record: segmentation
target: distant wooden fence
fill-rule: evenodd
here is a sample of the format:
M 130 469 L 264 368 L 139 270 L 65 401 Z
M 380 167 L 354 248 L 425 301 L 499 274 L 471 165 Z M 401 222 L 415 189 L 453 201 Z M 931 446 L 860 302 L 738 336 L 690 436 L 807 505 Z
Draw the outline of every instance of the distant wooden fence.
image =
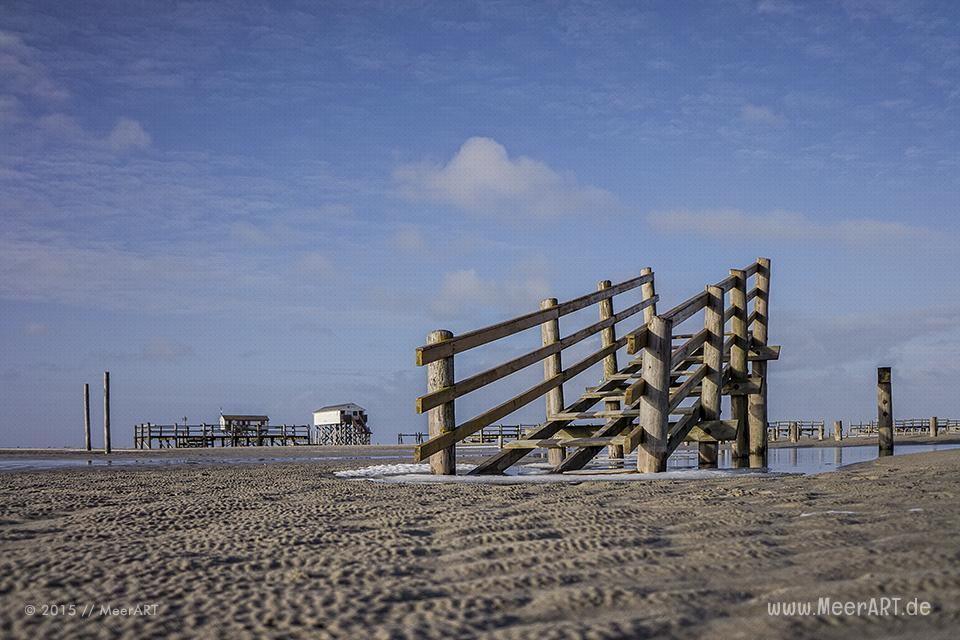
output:
M 912 419 L 903 419 L 894 421 L 894 430 L 897 432 L 909 433 L 914 432 L 930 432 L 930 418 L 914 418 Z M 870 435 L 878 433 L 878 421 L 875 420 L 867 422 L 850 423 L 849 434 L 854 436 L 863 435 Z M 953 430 L 960 430 L 960 420 L 955 419 L 935 418 L 938 430 L 944 431 Z
M 229 431 L 222 430 L 219 424 L 181 425 L 161 425 L 148 423 L 134 425 L 134 448 L 141 449 L 163 448 L 191 448 L 239 446 L 271 446 L 304 445 L 310 444 L 310 425 L 278 425 L 254 426 L 241 430 L 234 428 Z
M 825 438 L 825 422 L 822 420 L 818 421 L 776 421 L 768 424 L 768 430 L 769 438 L 773 440 L 778 440 L 782 438 L 794 441 L 803 436 L 815 437 L 821 440 Z
M 482 445 L 495 444 L 500 445 L 504 443 L 521 439 L 526 430 L 531 429 L 538 425 L 509 425 L 499 424 L 485 427 L 481 430 L 466 437 L 461 443 L 465 445 Z M 403 445 L 405 440 L 412 440 L 417 444 L 421 444 L 428 439 L 428 434 L 421 432 L 412 433 L 398 433 L 397 445 Z
M 734 440 L 734 459 L 745 466 L 750 453 L 765 463 L 767 443 L 766 362 L 779 358 L 779 347 L 767 346 L 770 261 L 762 257 L 746 268 L 730 270 L 728 277 L 658 316 L 653 270 L 644 269 L 639 276 L 616 284 L 601 280 L 596 291 L 562 303 L 553 298 L 542 300 L 539 311 L 456 336 L 445 329 L 430 333 L 427 344 L 417 349 L 417 365 L 427 366 L 427 393 L 416 400 L 417 412 L 428 412 L 428 440 L 415 446 L 415 461 L 429 459 L 434 473 L 454 474 L 456 444 L 540 398 L 546 397 L 546 420 L 480 464 L 472 474 L 501 473 L 536 448 L 546 448 L 555 473 L 580 469 L 606 446 L 615 459 L 637 449 L 639 471 L 664 472 L 668 456 L 685 440 L 697 441 L 704 466 L 716 465 L 718 441 Z M 538 326 L 541 330 L 541 347 L 464 379 L 454 380 L 455 355 Z M 541 361 L 544 365 L 544 380 L 463 422 L 456 423 L 455 400 Z M 590 388 L 570 405 L 564 403 L 562 384 L 603 362 L 603 384 Z M 597 304 L 600 320 L 561 338 L 559 318 Z M 600 333 L 602 347 L 564 368 L 562 351 Z M 640 300 L 615 313 L 613 297 L 640 288 Z M 644 322 L 617 338 L 616 325 L 643 311 Z M 686 334 L 675 329 L 703 310 L 702 329 Z M 730 395 L 732 420 L 721 420 L 721 395 Z M 629 355 L 640 354 L 619 368 L 617 354 L 624 347 Z M 601 425 L 582 425 L 577 421 L 603 419 Z M 590 410 L 602 401 L 602 410 Z

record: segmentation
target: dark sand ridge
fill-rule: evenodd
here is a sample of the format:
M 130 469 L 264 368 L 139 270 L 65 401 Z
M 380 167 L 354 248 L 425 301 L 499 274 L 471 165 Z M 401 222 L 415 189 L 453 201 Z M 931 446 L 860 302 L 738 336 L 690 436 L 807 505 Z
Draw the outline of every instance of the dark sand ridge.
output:
M 706 480 L 532 486 L 394 485 L 336 479 L 332 470 L 359 466 L 356 460 L 260 465 L 72 469 L 3 475 L 0 505 L 0 637 L 224 637 L 463 638 L 810 637 L 955 637 L 960 617 L 960 500 L 960 450 L 885 459 L 818 476 L 745 476 Z M 935 613 L 924 618 L 770 617 L 768 601 L 813 600 L 821 596 L 857 601 L 884 595 L 931 600 Z M 159 604 L 156 616 L 95 618 L 26 616 L 25 605 L 61 604 L 126 606 L 139 602 Z

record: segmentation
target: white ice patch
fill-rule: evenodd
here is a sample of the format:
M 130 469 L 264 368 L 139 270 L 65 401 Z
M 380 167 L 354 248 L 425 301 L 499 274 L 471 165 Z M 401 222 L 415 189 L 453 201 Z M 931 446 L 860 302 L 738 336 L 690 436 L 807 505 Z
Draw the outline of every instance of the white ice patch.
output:
M 809 517 L 817 515 L 854 515 L 858 512 L 839 510 L 825 510 L 827 511 L 805 512 L 801 513 L 799 517 Z
M 430 463 L 399 463 L 392 464 L 375 465 L 358 469 L 346 470 L 334 472 L 335 476 L 343 478 L 353 478 L 382 479 L 386 477 L 409 475 L 430 474 Z M 457 464 L 457 473 L 468 473 L 474 469 L 476 465 L 464 464 Z
M 411 464 L 378 465 L 359 469 L 335 472 L 336 477 L 393 483 L 416 483 L 511 484 L 573 483 L 602 481 L 607 482 L 616 482 L 654 480 L 689 480 L 732 477 L 751 472 L 744 470 L 701 470 L 695 469 L 677 470 L 654 474 L 618 471 L 602 473 L 594 472 L 574 472 L 563 474 L 554 474 L 544 473 L 542 463 L 536 463 L 518 468 L 518 475 L 465 475 L 476 466 L 461 464 L 457 465 L 458 476 L 439 476 L 430 474 L 429 463 Z

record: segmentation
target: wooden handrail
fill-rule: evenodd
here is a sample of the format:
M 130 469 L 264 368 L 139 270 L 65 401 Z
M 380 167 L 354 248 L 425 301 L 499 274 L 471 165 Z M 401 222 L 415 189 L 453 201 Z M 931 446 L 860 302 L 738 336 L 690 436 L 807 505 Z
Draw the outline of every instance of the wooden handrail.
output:
M 416 409 L 419 414 L 441 404 L 458 398 L 542 360 L 599 332 L 631 316 L 656 303 L 658 295 L 628 308 L 612 317 L 593 324 L 562 339 L 558 342 L 540 348 L 458 382 L 453 385 L 417 398 Z
M 514 334 L 520 331 L 540 325 L 549 320 L 558 318 L 642 285 L 653 280 L 653 275 L 649 274 L 636 277 L 613 286 L 560 304 L 555 307 L 530 313 L 519 317 L 466 333 L 438 343 L 425 345 L 417 348 L 416 353 L 417 365 L 422 366 L 435 361 Z

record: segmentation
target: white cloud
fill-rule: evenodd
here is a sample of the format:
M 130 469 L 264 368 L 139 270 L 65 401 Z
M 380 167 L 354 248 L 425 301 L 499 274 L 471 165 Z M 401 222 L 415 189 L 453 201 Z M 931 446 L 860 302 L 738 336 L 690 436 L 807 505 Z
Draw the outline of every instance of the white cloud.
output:
M 438 296 L 433 301 L 431 305 L 434 311 L 441 316 L 457 316 L 479 307 L 491 307 L 513 312 L 524 309 L 531 311 L 536 309 L 539 301 L 549 295 L 550 285 L 545 277 L 532 274 L 515 278 L 502 282 L 481 278 L 474 269 L 464 269 L 445 274 Z
M 901 223 L 867 218 L 822 222 L 814 220 L 804 214 L 780 211 L 758 214 L 749 214 L 738 209 L 690 211 L 682 210 L 650 213 L 647 221 L 657 231 L 672 233 L 692 233 L 703 236 L 724 237 L 762 238 L 774 241 L 783 240 L 835 240 L 849 244 L 860 245 L 880 241 L 928 239 L 933 237 L 931 230 Z
M 396 231 L 390 238 L 390 243 L 393 247 L 402 251 L 413 253 L 422 251 L 425 247 L 425 240 L 423 234 L 419 229 L 412 227 L 407 227 Z
M 764 106 L 753 105 L 748 103 L 741 108 L 741 118 L 746 122 L 771 126 L 779 126 L 784 124 L 786 120 L 782 115 L 776 113 L 769 108 Z
M 151 136 L 146 132 L 138 121 L 128 118 L 122 117 L 118 121 L 110 133 L 107 137 L 107 144 L 115 151 L 123 151 L 129 149 L 141 149 L 149 147 L 151 143 Z
M 26 44 L 20 35 L 7 31 L 0 30 L 0 88 L 16 94 L 51 101 L 61 101 L 69 98 L 69 92 L 52 80 L 46 65 L 40 62 L 40 51 Z
M 616 208 L 616 200 L 608 191 L 594 187 L 581 185 L 571 176 L 558 173 L 542 162 L 523 156 L 511 158 L 503 146 L 490 138 L 474 137 L 467 140 L 446 165 L 419 163 L 398 167 L 392 174 L 400 195 L 412 200 L 429 201 L 451 205 L 463 210 L 479 214 L 553 216 L 568 214 L 607 211 Z

